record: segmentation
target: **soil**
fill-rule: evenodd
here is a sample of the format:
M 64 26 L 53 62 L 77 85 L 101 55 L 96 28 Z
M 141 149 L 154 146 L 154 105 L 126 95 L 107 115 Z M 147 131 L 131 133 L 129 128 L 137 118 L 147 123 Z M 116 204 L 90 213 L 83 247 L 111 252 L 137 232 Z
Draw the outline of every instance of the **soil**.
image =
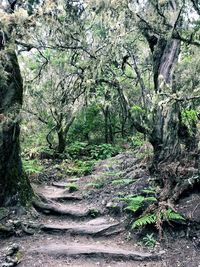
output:
M 200 267 L 200 207 L 199 203 L 200 195 L 197 189 L 195 193 L 183 197 L 175 208 L 186 216 L 185 224 L 164 225 L 163 238 L 159 240 L 157 230 L 152 227 L 144 230 L 129 230 L 133 220 L 133 215 L 124 211 L 124 202 L 119 200 L 119 197 L 136 194 L 150 187 L 153 178 L 149 176 L 148 166 L 145 160 L 140 160 L 134 152 L 129 151 L 112 158 L 98 162 L 95 166 L 91 175 L 80 177 L 68 177 L 64 175 L 60 176 L 54 166 L 59 164 L 52 160 L 42 161 L 46 167 L 45 174 L 31 178 L 33 189 L 40 198 L 32 204 L 35 206 L 28 211 L 19 208 L 8 212 L 0 218 L 0 224 L 14 225 L 9 237 L 8 232 L 0 237 L 0 266 L 38 267 L 77 266 L 88 267 L 92 266 L 113 267 L 154 267 Z M 152 233 L 157 240 L 154 248 L 146 247 L 141 241 L 144 235 Z M 66 184 L 76 183 L 77 191 L 71 192 Z

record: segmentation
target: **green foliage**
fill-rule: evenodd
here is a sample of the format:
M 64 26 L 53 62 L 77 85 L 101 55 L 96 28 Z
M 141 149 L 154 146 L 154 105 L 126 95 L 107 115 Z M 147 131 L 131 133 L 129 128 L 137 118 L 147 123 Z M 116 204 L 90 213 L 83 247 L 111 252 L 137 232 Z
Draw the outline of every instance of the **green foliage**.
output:
M 65 165 L 64 167 L 65 171 L 66 174 L 74 176 L 73 175 L 81 176 L 91 174 L 93 168 L 96 161 L 94 160 L 90 160 L 84 161 L 80 160 L 76 160 L 73 162 L 69 162 L 65 163 L 64 162 L 62 166 Z
M 70 157 L 74 159 L 77 158 L 75 159 L 82 157 L 80 156 L 88 155 L 89 151 L 88 153 L 88 147 L 87 149 L 88 144 L 84 142 L 81 142 L 77 141 L 71 144 L 67 147 L 67 153 Z
M 86 156 L 94 160 L 105 159 L 111 157 L 115 155 L 119 152 L 119 148 L 111 145 L 111 144 L 92 145 L 88 145 L 87 143 L 77 141 L 73 143 L 67 148 L 67 153 L 71 158 L 75 159 L 80 158 Z
M 142 238 L 142 243 L 146 246 L 152 248 L 155 246 L 156 242 L 156 240 L 153 233 L 149 234 L 148 234 Z
M 91 217 L 96 218 L 99 214 L 99 210 L 98 210 L 94 208 L 93 208 L 91 209 L 90 210 L 90 215 Z
M 132 226 L 132 228 L 144 227 L 145 226 L 149 224 L 155 224 L 157 220 L 157 217 L 155 213 L 148 213 L 135 220 L 135 221 Z
M 43 171 L 43 167 L 41 165 L 38 161 L 39 160 L 23 160 L 23 167 L 25 172 L 30 175 L 33 174 L 39 174 Z
M 185 219 L 182 215 L 178 213 L 173 211 L 173 210 L 169 208 L 169 209 L 166 210 L 161 213 L 162 217 L 162 219 L 168 221 L 166 220 L 176 221 L 181 220 L 185 220 Z
M 145 142 L 144 139 L 144 135 L 140 133 L 136 133 L 133 137 L 132 135 L 131 142 L 131 146 L 134 148 L 139 148 L 143 146 Z
M 138 228 L 146 226 L 150 224 L 155 224 L 156 226 L 159 222 L 160 226 L 164 221 L 175 221 L 184 220 L 184 217 L 180 214 L 176 212 L 169 208 L 163 209 L 161 209 L 158 207 L 146 213 L 143 213 L 137 218 L 136 219 L 132 225 L 132 229 L 134 228 Z M 119 200 L 127 201 L 127 205 L 125 209 L 134 213 L 139 212 L 141 213 L 143 209 L 148 210 L 147 206 L 148 207 L 153 204 L 157 204 L 158 203 L 158 199 L 156 197 L 156 189 L 154 188 L 150 188 L 140 191 L 143 193 L 140 195 L 132 196 L 128 196 L 120 198 L 116 198 Z M 144 194 L 146 195 L 141 195 Z
M 194 136 L 194 125 L 196 125 L 197 121 L 197 112 L 193 109 L 184 109 L 181 113 L 181 117 L 183 125 L 187 127 L 188 131 L 191 136 Z
M 70 191 L 71 193 L 77 191 L 78 189 L 78 187 L 76 183 L 70 183 L 66 185 L 67 186 L 65 187 L 69 189 L 69 193 Z
M 101 159 L 101 160 L 117 155 L 119 152 L 119 148 L 117 147 L 115 147 L 110 144 L 103 144 L 99 145 L 95 145 L 91 147 L 91 156 L 92 158 L 97 160 Z
M 112 185 L 128 185 L 136 181 L 132 179 L 117 179 L 112 181 Z
M 85 141 L 89 139 L 90 141 L 96 143 L 101 142 L 103 141 L 104 131 L 103 133 L 104 125 L 104 120 L 102 115 L 100 112 L 100 108 L 97 104 L 93 103 L 92 103 L 87 107 L 86 107 L 79 113 L 77 115 L 76 119 L 70 129 L 68 135 L 68 140 L 73 143 L 77 140 Z
M 195 110 L 191 109 L 187 109 L 183 110 L 181 114 L 183 122 L 184 123 L 187 125 L 189 123 L 193 122 L 197 120 L 197 112 Z
M 141 106 L 135 105 L 131 107 L 131 112 L 135 115 L 141 115 L 145 113 L 145 110 L 140 107 Z
M 101 182 L 97 183 L 99 182 L 90 182 L 92 183 L 88 183 L 87 186 L 88 187 L 90 187 L 98 189 L 102 188 L 104 185 L 105 184 Z
M 145 226 L 149 224 L 156 224 L 159 220 L 162 224 L 165 221 L 176 221 L 185 220 L 183 216 L 180 214 L 176 212 L 169 208 L 168 209 L 161 211 L 155 211 L 152 213 L 148 213 L 141 216 L 136 220 L 134 222 L 132 226 L 132 228 L 144 227 Z
M 88 187 L 97 188 L 95 189 L 100 189 L 104 187 L 107 183 L 108 182 L 105 176 L 98 176 L 96 177 L 95 177 L 94 181 L 90 183 L 87 184 Z
M 131 196 L 133 195 L 122 197 L 123 198 L 118 198 L 118 200 L 126 201 L 127 203 L 126 210 L 131 210 L 129 211 L 135 212 L 143 208 L 147 204 L 151 204 L 157 202 L 157 198 L 155 197 L 156 193 L 156 190 L 153 188 L 147 188 L 149 189 L 144 189 L 141 191 L 142 193 L 141 195 Z
M 143 207 L 148 203 L 153 203 L 157 201 L 157 199 L 155 197 L 151 196 L 147 197 L 140 195 L 133 197 L 124 198 L 128 203 L 127 207 L 124 209 L 129 210 L 131 210 L 129 211 L 135 212 L 142 208 Z M 123 198 L 122 199 L 123 201 Z
M 149 188 L 141 190 L 142 193 L 144 194 L 151 195 L 155 195 L 156 193 L 156 188 L 150 187 Z

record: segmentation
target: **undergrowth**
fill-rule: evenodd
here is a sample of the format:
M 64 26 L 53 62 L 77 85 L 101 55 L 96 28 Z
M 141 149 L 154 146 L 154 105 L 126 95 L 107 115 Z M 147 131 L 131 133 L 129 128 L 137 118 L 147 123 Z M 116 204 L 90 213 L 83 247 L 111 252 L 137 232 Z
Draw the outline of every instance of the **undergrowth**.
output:
M 141 191 L 141 194 L 137 195 L 129 196 L 118 198 L 116 199 L 127 202 L 126 203 L 126 205 L 125 210 L 131 212 L 134 216 L 135 217 L 131 224 L 131 229 L 147 227 L 145 226 L 150 225 L 154 225 L 158 229 L 160 234 L 161 234 L 162 230 L 162 226 L 164 222 L 168 222 L 170 225 L 170 222 L 174 222 L 183 221 L 185 220 L 183 216 L 174 210 L 170 207 L 166 205 L 161 205 L 159 202 L 158 197 L 156 193 L 156 189 L 152 188 L 148 188 L 150 189 L 145 189 Z
M 42 167 L 38 160 L 34 159 L 36 160 L 25 160 L 25 159 L 21 162 L 23 163 L 23 167 L 26 174 L 27 173 L 29 175 L 36 174 L 40 174 L 43 170 L 43 165 Z

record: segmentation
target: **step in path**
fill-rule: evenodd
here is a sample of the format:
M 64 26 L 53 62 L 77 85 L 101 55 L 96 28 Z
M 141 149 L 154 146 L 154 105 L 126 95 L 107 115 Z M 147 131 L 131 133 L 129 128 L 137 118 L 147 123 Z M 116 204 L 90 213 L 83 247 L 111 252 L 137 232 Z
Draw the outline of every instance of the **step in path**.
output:
M 58 184 L 49 186 L 33 185 L 34 190 L 39 197 L 33 204 L 40 214 L 42 219 L 38 222 L 32 223 L 32 227 L 36 229 L 35 234 L 29 237 L 24 237 L 17 240 L 21 248 L 22 259 L 17 266 L 24 267 L 34 267 L 81 266 L 83 267 L 98 266 L 112 267 L 117 266 L 121 267 L 130 266 L 134 267 L 139 266 L 161 266 L 162 258 L 163 254 L 161 252 L 155 253 L 145 252 L 133 245 L 129 246 L 120 241 L 119 235 L 125 233 L 124 222 L 103 214 L 94 206 L 85 204 L 83 196 L 79 192 L 69 193 L 62 182 Z M 92 218 L 94 215 L 99 217 Z M 10 265 L 1 265 L 5 267 Z

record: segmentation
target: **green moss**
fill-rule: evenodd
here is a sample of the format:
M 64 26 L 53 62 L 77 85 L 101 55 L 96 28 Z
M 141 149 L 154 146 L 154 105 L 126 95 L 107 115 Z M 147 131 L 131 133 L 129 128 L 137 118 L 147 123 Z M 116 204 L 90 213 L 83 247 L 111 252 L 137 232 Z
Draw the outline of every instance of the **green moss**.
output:
M 19 186 L 18 191 L 19 189 L 19 199 L 20 203 L 24 206 L 31 206 L 32 199 L 34 195 L 33 191 L 27 177 L 25 173 L 23 173 L 23 175 L 21 177 Z

